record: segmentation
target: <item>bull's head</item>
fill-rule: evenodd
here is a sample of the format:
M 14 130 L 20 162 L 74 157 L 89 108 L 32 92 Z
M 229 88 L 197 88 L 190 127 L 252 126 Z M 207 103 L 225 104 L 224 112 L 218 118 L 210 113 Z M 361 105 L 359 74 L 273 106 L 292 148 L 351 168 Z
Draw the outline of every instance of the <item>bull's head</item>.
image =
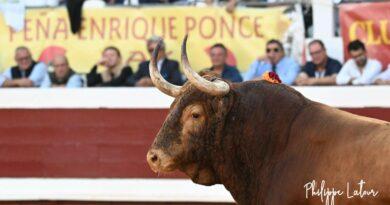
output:
M 156 172 L 169 172 L 178 169 L 185 173 L 196 183 L 207 185 L 219 183 L 219 179 L 215 172 L 214 157 L 216 157 L 215 153 L 218 149 L 218 133 L 223 127 L 224 118 L 229 109 L 230 87 L 228 83 L 217 78 L 213 77 L 204 78 L 194 72 L 189 64 L 186 52 L 186 46 L 187 36 L 183 39 L 182 50 L 182 57 L 181 57 L 184 73 L 189 81 L 183 86 L 176 86 L 169 83 L 162 77 L 157 68 L 156 61 L 160 44 L 155 49 L 152 56 L 149 68 L 152 81 L 159 90 L 175 98 L 170 108 L 170 112 L 147 154 L 147 160 L 152 170 Z

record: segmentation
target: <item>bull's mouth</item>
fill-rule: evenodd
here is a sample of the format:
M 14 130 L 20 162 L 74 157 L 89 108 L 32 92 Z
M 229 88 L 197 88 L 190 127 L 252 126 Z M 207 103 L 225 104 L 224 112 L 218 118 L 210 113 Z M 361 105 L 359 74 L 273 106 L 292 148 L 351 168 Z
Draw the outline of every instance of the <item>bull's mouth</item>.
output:
M 153 172 L 158 173 L 167 173 L 175 171 L 177 169 L 175 165 L 172 163 L 167 163 L 167 164 L 151 165 L 149 164 L 150 167 Z

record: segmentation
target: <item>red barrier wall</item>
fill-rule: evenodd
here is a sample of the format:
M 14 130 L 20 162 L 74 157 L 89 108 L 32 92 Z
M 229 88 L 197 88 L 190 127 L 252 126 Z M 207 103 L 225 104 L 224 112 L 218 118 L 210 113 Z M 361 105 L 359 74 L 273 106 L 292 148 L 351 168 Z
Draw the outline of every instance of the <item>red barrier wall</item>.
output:
M 0 177 L 84 177 L 93 178 L 97 177 L 138 178 L 169 177 L 167 178 L 185 177 L 182 173 L 176 173 L 162 176 L 158 176 L 150 171 L 145 159 L 146 153 L 167 114 L 168 110 L 164 109 L 0 109 Z M 365 109 L 344 109 L 351 112 L 390 121 L 390 109 L 376 108 L 369 108 Z

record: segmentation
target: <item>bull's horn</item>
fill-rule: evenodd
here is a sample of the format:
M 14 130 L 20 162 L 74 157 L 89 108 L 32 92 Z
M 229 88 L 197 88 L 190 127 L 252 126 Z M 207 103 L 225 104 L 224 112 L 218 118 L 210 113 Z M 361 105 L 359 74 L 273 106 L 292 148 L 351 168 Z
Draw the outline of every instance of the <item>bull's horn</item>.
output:
M 149 70 L 152 82 L 159 90 L 168 95 L 173 97 L 177 97 L 181 92 L 181 86 L 177 86 L 170 83 L 165 80 L 158 70 L 157 65 L 157 59 L 160 48 L 161 48 L 162 40 L 160 40 L 154 50 L 149 64 Z
M 185 75 L 190 82 L 196 87 L 200 90 L 209 94 L 216 96 L 221 96 L 226 94 L 229 92 L 230 88 L 229 84 L 224 81 L 218 79 L 212 82 L 211 82 L 207 80 L 202 77 L 192 69 L 190 65 L 187 57 L 186 46 L 188 35 L 186 35 L 184 39 L 182 44 L 181 59 L 183 66 L 183 70 Z

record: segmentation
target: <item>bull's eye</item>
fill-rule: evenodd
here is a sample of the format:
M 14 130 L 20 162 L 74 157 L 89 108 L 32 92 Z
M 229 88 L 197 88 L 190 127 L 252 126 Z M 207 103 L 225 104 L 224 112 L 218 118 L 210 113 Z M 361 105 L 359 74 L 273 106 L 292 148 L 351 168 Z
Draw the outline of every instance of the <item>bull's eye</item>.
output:
M 197 113 L 192 113 L 192 117 L 193 119 L 197 119 L 201 116 Z

